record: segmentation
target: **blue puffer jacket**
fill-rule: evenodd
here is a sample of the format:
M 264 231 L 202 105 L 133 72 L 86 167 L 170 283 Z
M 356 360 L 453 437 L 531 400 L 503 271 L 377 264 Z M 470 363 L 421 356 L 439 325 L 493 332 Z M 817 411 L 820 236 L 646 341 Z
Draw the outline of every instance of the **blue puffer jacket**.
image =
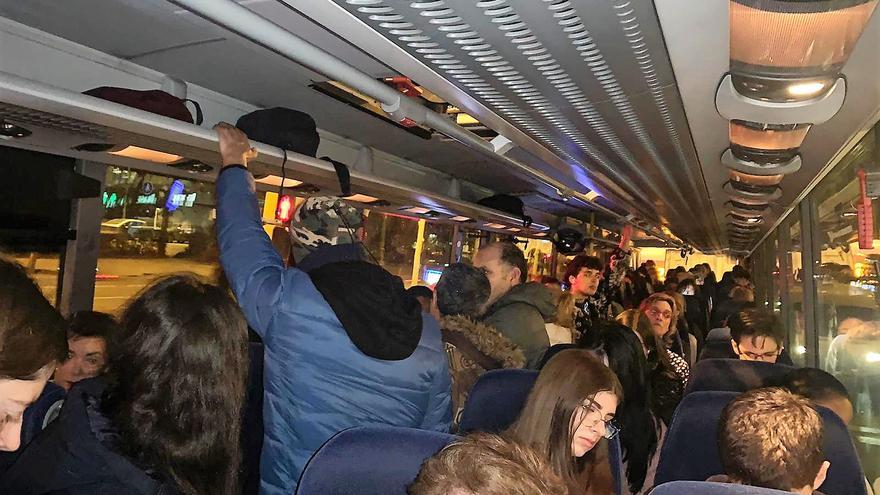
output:
M 226 168 L 217 181 L 217 225 L 221 262 L 250 326 L 260 334 L 265 345 L 264 408 L 265 437 L 261 461 L 261 494 L 288 495 L 293 493 L 302 470 L 312 454 L 337 432 L 356 425 L 381 424 L 419 428 L 445 432 L 449 430 L 451 421 L 450 375 L 438 325 L 430 315 L 423 315 L 422 333 L 414 352 L 408 358 L 394 361 L 370 358 L 355 346 L 336 314 L 306 272 L 285 266 L 262 227 L 251 174 L 242 168 Z M 357 291 L 358 287 L 340 283 L 338 291 Z M 370 311 L 390 311 L 394 309 L 377 307 Z

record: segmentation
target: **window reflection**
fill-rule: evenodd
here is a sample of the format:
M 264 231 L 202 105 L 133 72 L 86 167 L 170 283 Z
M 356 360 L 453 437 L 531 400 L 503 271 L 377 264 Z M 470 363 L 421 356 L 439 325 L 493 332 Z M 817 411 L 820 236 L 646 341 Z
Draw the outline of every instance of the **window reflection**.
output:
M 94 306 L 96 311 L 115 312 L 129 299 L 156 277 L 179 272 L 191 272 L 210 278 L 216 275 L 218 254 L 214 232 L 215 210 L 214 185 L 111 166 L 107 170 L 102 201 L 104 213 L 100 229 L 100 244 Z
M 880 427 L 880 303 L 879 279 L 880 267 L 880 223 L 876 220 L 863 231 L 863 249 L 859 242 L 859 221 L 864 220 L 857 211 L 859 202 L 864 202 L 859 181 L 860 170 L 870 174 L 880 172 L 880 152 L 877 141 L 878 127 L 867 134 L 823 180 L 814 192 L 817 222 L 813 227 L 814 239 L 821 256 L 817 275 L 819 317 L 817 324 L 820 366 L 836 376 L 847 386 L 854 404 L 855 419 L 852 425 L 863 462 L 872 477 L 880 476 L 878 452 L 869 445 L 880 441 L 875 429 Z M 878 219 L 878 197 L 870 198 L 874 219 Z M 878 194 L 869 179 L 869 194 Z

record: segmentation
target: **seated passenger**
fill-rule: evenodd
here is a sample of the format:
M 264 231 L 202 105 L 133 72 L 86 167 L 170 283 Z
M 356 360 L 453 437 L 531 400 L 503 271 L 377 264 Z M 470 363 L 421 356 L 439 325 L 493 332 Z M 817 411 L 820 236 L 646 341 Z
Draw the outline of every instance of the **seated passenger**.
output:
M 606 361 L 608 366 L 616 375 L 622 387 L 623 396 L 616 413 L 615 422 L 621 426 L 620 439 L 625 465 L 627 492 L 632 494 L 643 493 L 653 486 L 660 452 L 658 438 L 662 434 L 661 424 L 653 414 L 650 393 L 648 365 L 639 336 L 624 325 L 613 322 L 607 322 L 596 329 L 596 336 L 591 349 Z
M 785 335 L 780 320 L 771 310 L 759 308 L 749 308 L 734 314 L 728 321 L 731 333 L 731 345 L 735 354 L 742 360 L 775 363 L 782 351 Z
M 713 310 L 710 325 L 712 329 L 724 327 L 728 326 L 728 319 L 734 314 L 745 308 L 754 307 L 754 292 L 749 288 L 741 286 L 736 286 L 730 290 L 729 297 L 717 305 Z
M 429 287 L 418 285 L 410 287 L 407 291 L 407 293 L 419 301 L 423 313 L 431 313 L 431 310 L 434 296 L 434 292 Z
M 533 450 L 505 440 L 500 436 L 483 433 L 477 433 L 465 437 L 449 445 L 424 463 L 413 485 L 408 490 L 409 495 L 565 495 L 569 493 L 567 487 L 542 456 Z
M 523 252 L 512 243 L 493 243 L 481 247 L 474 258 L 474 266 L 483 270 L 490 282 L 491 290 L 487 308 L 484 315 L 484 322 L 497 330 L 507 337 L 525 353 L 528 368 L 536 368 L 550 344 L 544 324 L 554 317 L 556 308 L 551 292 L 539 283 L 527 282 L 528 269 Z
M 612 492 L 613 481 L 606 444 L 602 439 L 611 439 L 619 432 L 613 421 L 622 393 L 621 385 L 612 371 L 589 350 L 573 349 L 560 352 L 547 363 L 540 373 L 521 414 L 505 435 L 513 441 L 533 448 L 546 456 L 549 463 L 566 484 L 572 494 L 607 494 Z
M 573 295 L 569 292 L 551 288 L 553 294 L 556 302 L 556 313 L 551 322 L 546 323 L 545 326 L 551 346 L 559 344 L 569 344 L 573 343 L 575 312 L 575 303 Z
M 823 421 L 807 399 L 780 388 L 763 388 L 746 392 L 729 403 L 722 412 L 719 424 L 719 452 L 725 475 L 713 476 L 709 481 L 727 482 L 760 487 L 807 495 L 814 493 L 824 482 L 830 463 L 824 459 L 822 452 L 823 438 Z
M 15 262 L 0 258 L 0 452 L 14 452 L 20 447 L 23 414 L 26 408 L 38 398 L 56 366 L 66 358 L 67 352 L 63 319 L 45 298 L 36 283 L 28 276 L 23 268 Z
M 94 377 L 104 373 L 108 361 L 107 344 L 112 336 L 118 331 L 118 325 L 110 314 L 91 311 L 81 311 L 72 315 L 69 319 L 67 329 L 67 339 L 69 351 L 66 361 L 56 368 L 53 381 L 68 391 L 73 384 L 81 380 Z
M 767 385 L 781 387 L 806 398 L 818 405 L 823 406 L 835 412 L 847 426 L 852 421 L 854 414 L 854 408 L 846 388 L 839 380 L 829 373 L 817 368 L 798 368 L 772 381 Z
M 193 276 L 172 276 L 155 282 L 130 303 L 121 317 L 120 330 L 113 339 L 108 378 L 100 377 L 80 381 L 71 388 L 59 418 L 31 443 L 0 483 L 0 493 L 29 494 L 57 493 L 74 494 L 158 494 L 229 495 L 238 494 L 239 436 L 247 367 L 246 322 L 232 300 L 220 288 L 202 283 Z
M 458 424 L 468 395 L 475 382 L 485 371 L 504 368 L 521 368 L 525 366 L 525 357 L 523 352 L 495 329 L 476 320 L 490 295 L 490 284 L 484 273 L 478 269 L 462 263 L 455 263 L 446 268 L 436 286 L 435 295 L 443 341 L 447 350 L 452 381 L 452 394 L 455 424 Z
M 359 425 L 382 424 L 448 432 L 452 418 L 449 368 L 437 323 L 431 315 L 423 314 L 418 302 L 407 295 L 401 279 L 365 259 L 363 245 L 341 243 L 358 238 L 353 226 L 361 214 L 337 198 L 308 198 L 296 212 L 293 225 L 297 267 L 286 268 L 263 229 L 252 177 L 245 166 L 254 152 L 243 132 L 227 124 L 217 125 L 223 169 L 217 180 L 217 228 L 221 263 L 251 327 L 261 336 L 265 347 L 264 382 L 265 439 L 261 461 L 261 494 L 292 494 L 306 462 L 328 439 L 341 430 Z

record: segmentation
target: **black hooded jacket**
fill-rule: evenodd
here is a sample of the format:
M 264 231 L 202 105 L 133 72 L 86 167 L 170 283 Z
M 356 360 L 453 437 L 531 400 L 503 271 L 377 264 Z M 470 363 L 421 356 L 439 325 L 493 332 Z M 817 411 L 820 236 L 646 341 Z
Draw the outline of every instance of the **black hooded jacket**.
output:
M 117 451 L 113 446 L 117 433 L 106 416 L 100 411 L 100 399 L 107 385 L 103 377 L 80 381 L 70 391 L 59 418 L 48 426 L 26 449 L 19 459 L 0 481 L 0 493 L 11 495 L 177 495 L 177 491 L 173 486 L 152 476 Z

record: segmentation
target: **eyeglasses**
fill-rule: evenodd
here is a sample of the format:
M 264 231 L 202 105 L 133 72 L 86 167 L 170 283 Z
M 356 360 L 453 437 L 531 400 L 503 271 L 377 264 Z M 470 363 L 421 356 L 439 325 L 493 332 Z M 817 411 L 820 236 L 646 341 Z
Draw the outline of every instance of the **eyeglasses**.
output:
M 737 355 L 743 356 L 749 360 L 758 361 L 772 361 L 780 355 L 782 348 L 779 348 L 775 350 L 763 353 L 757 353 L 746 351 L 741 351 L 738 344 L 736 344 Z
M 591 401 L 587 403 L 582 403 L 576 411 L 580 417 L 576 419 L 577 427 L 584 425 L 591 427 L 595 426 L 601 422 L 604 424 L 605 430 L 603 437 L 610 440 L 617 436 L 620 431 L 620 427 L 611 420 L 604 420 L 601 416 L 601 412 L 597 407 L 595 401 Z
M 671 311 L 662 311 L 652 308 L 650 308 L 645 312 L 652 316 L 656 317 L 661 316 L 665 319 L 669 319 L 673 316 Z

